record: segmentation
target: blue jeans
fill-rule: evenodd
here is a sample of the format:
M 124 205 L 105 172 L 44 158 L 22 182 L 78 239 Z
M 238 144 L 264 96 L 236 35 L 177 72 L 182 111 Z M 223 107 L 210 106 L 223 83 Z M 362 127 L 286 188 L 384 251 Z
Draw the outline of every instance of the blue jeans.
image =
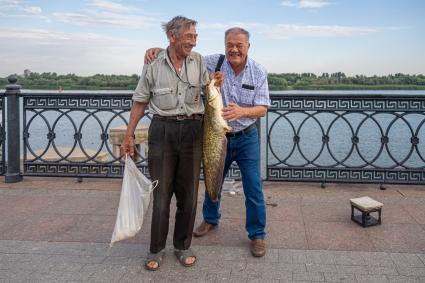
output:
M 266 212 L 260 174 L 260 149 L 258 139 L 258 132 L 256 128 L 236 137 L 228 137 L 227 152 L 224 170 L 224 176 L 226 175 L 232 162 L 235 160 L 239 167 L 242 177 L 242 181 L 245 198 L 246 216 L 246 223 L 245 227 L 248 233 L 248 237 L 252 240 L 257 239 L 264 239 L 265 235 L 266 216 Z M 206 192 L 203 207 L 203 213 L 204 221 L 210 224 L 218 225 L 221 214 L 219 210 L 220 206 L 221 192 L 220 193 L 218 202 L 213 202 Z

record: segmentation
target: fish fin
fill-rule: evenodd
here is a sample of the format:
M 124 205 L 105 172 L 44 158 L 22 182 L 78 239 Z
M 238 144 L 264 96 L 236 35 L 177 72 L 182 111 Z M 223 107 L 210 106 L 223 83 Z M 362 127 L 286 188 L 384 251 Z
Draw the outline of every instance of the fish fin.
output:
M 225 125 L 224 128 L 225 132 L 230 132 L 234 129 L 233 128 L 227 125 Z

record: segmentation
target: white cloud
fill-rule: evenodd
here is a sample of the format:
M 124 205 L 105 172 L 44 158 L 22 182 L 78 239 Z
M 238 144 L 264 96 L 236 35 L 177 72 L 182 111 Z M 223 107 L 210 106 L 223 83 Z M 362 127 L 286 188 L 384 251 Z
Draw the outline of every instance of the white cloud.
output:
M 146 28 L 155 26 L 159 26 L 160 21 L 155 18 L 143 15 L 138 9 L 132 6 L 124 5 L 112 1 L 102 0 L 91 0 L 86 6 L 86 8 L 75 12 L 57 12 L 53 14 L 54 19 L 58 21 L 65 22 L 69 24 L 81 26 L 114 26 L 132 28 Z
M 87 5 L 93 7 L 97 9 L 100 9 L 116 13 L 127 12 L 133 12 L 139 9 L 135 8 L 137 7 L 127 5 L 123 5 L 112 1 L 102 0 L 93 0 Z
M 15 39 L 37 40 L 32 43 L 46 45 L 50 44 L 55 45 L 62 43 L 66 41 L 94 41 L 92 40 L 103 41 L 105 42 L 112 39 L 111 38 L 91 33 L 75 33 L 57 32 L 53 32 L 48 30 L 42 29 L 22 29 L 4 28 L 0 28 L 0 38 Z
M 19 0 L 0 0 L 0 8 L 2 9 L 6 8 L 15 7 L 19 5 L 23 1 Z
M 92 0 L 86 3 L 86 8 L 78 11 L 70 12 L 56 12 L 47 15 L 43 13 L 41 7 L 26 5 L 26 1 L 14 0 L 0 0 L 0 16 L 22 18 L 30 17 L 34 19 L 40 19 L 50 23 L 53 20 L 79 26 L 114 26 L 132 28 L 147 28 L 160 25 L 160 21 L 153 17 L 143 15 L 138 8 L 132 6 L 120 4 L 112 1 L 102 0 Z
M 28 13 L 31 14 L 40 14 L 42 13 L 42 9 L 40 7 L 34 6 L 28 6 L 30 7 L 25 7 L 22 9 L 23 11 Z
M 325 0 L 301 0 L 297 1 L 289 0 L 284 0 L 282 3 L 283 6 L 289 7 L 306 8 L 311 9 L 315 9 L 322 8 L 330 4 L 330 2 Z
M 231 27 L 238 26 L 246 29 L 251 33 L 263 34 L 272 39 L 287 39 L 295 37 L 345 37 L 365 35 L 378 32 L 377 28 L 370 27 L 352 26 L 328 25 L 312 25 L 290 24 L 284 24 L 268 25 L 254 22 L 250 23 L 246 22 L 235 22 L 227 24 L 218 23 L 206 24 L 200 24 L 200 28 L 207 30 L 219 30 L 222 32 Z M 395 29 L 398 27 L 391 27 L 391 29 Z
M 50 23 L 50 20 L 47 16 L 43 15 L 41 7 L 37 6 L 28 6 L 25 1 L 15 0 L 0 0 L 0 16 L 5 17 L 29 18 L 43 20 Z
M 140 73 L 143 65 L 143 52 L 140 50 L 145 50 L 149 47 L 159 44 L 155 42 L 144 42 L 140 39 L 132 40 L 89 33 L 54 32 L 42 29 L 24 29 L 0 28 L 0 40 L 2 43 L 0 46 L 0 76 L 6 76 L 12 73 L 22 73 L 24 69 L 29 69 L 35 72 L 51 71 L 63 74 L 70 73 L 76 73 L 80 75 L 90 75 L 98 73 L 113 74 L 129 74 Z
M 278 24 L 262 31 L 265 34 L 269 37 L 275 39 L 287 39 L 293 37 L 344 37 L 364 35 L 374 33 L 379 31 L 376 28 L 366 27 L 359 27 L 341 26 L 335 25 L 331 26 L 319 25 L 306 25 L 284 24 Z
M 101 26 L 115 26 L 133 28 L 146 28 L 148 27 L 159 26 L 159 20 L 153 18 L 147 17 L 140 15 L 127 15 L 108 12 L 103 11 L 98 12 L 98 11 L 87 10 L 79 13 L 53 13 L 53 17 L 58 21 L 64 22 L 75 25 L 84 26 L 94 25 Z

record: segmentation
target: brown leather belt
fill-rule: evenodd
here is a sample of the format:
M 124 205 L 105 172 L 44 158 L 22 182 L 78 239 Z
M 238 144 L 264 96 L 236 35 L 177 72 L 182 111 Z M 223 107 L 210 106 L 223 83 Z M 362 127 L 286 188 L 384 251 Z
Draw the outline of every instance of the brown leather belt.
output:
M 230 132 L 226 133 L 226 136 L 229 137 L 237 137 L 247 133 L 252 130 L 256 128 L 257 127 L 255 122 L 246 128 L 240 131 L 236 132 Z
M 182 115 L 166 116 L 162 116 L 155 114 L 152 116 L 157 119 L 164 120 L 182 121 L 185 120 L 196 120 L 200 121 L 203 119 L 203 115 L 201 114 L 193 114 L 189 116 L 187 115 Z

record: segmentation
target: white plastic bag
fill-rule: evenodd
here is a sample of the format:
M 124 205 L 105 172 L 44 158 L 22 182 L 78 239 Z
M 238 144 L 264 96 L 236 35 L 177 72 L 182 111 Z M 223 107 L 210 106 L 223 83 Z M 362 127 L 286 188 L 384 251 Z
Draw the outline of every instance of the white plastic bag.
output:
M 119 204 L 115 226 L 110 245 L 112 246 L 115 242 L 132 237 L 140 230 L 143 222 L 144 215 L 145 215 L 149 205 L 151 193 L 157 185 L 158 181 L 151 182 L 137 167 L 132 159 L 126 154 L 125 163 L 124 174 Z

